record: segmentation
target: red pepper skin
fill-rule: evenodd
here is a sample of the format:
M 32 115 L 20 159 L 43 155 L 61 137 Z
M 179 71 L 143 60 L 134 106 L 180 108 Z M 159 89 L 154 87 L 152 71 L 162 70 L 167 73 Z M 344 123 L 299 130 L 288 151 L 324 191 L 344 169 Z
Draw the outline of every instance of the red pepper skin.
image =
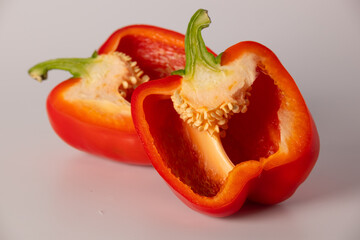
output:
M 115 31 L 99 49 L 98 54 L 106 54 L 116 51 L 120 51 L 132 57 L 133 59 L 138 61 L 139 67 L 152 79 L 157 79 L 168 76 L 169 74 L 178 69 L 184 67 L 185 64 L 184 35 L 170 30 L 148 25 L 131 25 Z
M 226 65 L 239 58 L 246 53 L 252 53 L 258 56 L 261 63 L 259 67 L 269 75 L 281 94 L 276 97 L 280 105 L 277 113 L 283 112 L 290 113 L 289 117 L 279 123 L 279 128 L 288 131 L 287 138 L 279 139 L 277 152 L 254 161 L 250 159 L 236 164 L 216 195 L 209 197 L 198 194 L 178 177 L 173 172 L 166 162 L 177 160 L 181 163 L 187 159 L 176 159 L 176 154 L 168 156 L 181 145 L 173 145 L 169 142 L 161 142 L 161 128 L 165 127 L 167 120 L 171 119 L 173 127 L 180 130 L 168 131 L 171 127 L 166 130 L 169 134 L 174 134 L 173 139 L 182 139 L 185 135 L 176 135 L 177 133 L 183 134 L 181 124 L 177 125 L 178 120 L 174 117 L 170 117 L 171 112 L 174 112 L 170 97 L 181 84 L 183 78 L 179 76 L 172 76 L 159 80 L 146 83 L 137 88 L 132 96 L 132 114 L 135 126 L 147 153 L 154 167 L 164 179 L 180 199 L 190 207 L 202 213 L 219 217 L 227 216 L 236 212 L 241 208 L 246 199 L 263 204 L 275 204 L 285 200 L 291 196 L 302 182 L 307 178 L 317 159 L 319 152 L 319 138 L 315 124 L 302 96 L 295 82 L 272 51 L 257 42 L 241 42 L 226 50 L 223 54 L 221 60 L 221 65 Z M 237 147 L 241 147 L 239 142 L 231 142 Z M 154 112 L 161 107 L 165 108 Z M 250 110 L 252 105 L 250 99 Z M 168 119 L 164 115 L 168 114 Z
M 278 87 L 283 93 L 285 97 L 281 99 L 282 103 L 288 106 L 279 108 L 290 110 L 297 114 L 296 118 L 292 120 L 293 127 L 291 132 L 292 138 L 288 145 L 289 148 L 287 153 L 275 154 L 269 158 L 260 160 L 263 171 L 260 178 L 257 179 L 256 187 L 250 192 L 249 199 L 253 201 L 265 204 L 275 204 L 285 200 L 291 196 L 302 182 L 307 178 L 315 164 L 319 154 L 320 148 L 320 142 L 319 137 L 315 123 L 295 82 L 272 51 L 264 46 L 254 42 L 241 42 L 231 47 L 223 53 L 223 64 L 225 65 L 232 61 L 245 52 L 252 52 L 259 56 L 263 59 L 262 63 L 270 76 L 275 80 Z
M 133 127 L 131 118 L 118 117 L 118 121 L 125 125 L 118 127 L 102 123 L 100 118 L 105 116 L 100 116 L 85 114 L 91 109 L 81 109 L 77 106 L 66 101 L 63 97 L 63 93 L 76 82 L 80 80 L 75 78 L 63 82 L 56 86 L 49 95 L 47 101 L 47 111 L 50 122 L 55 132 L 68 144 L 80 150 L 93 154 L 119 161 L 135 164 L 149 164 L 148 158 L 142 148 L 141 143 Z
M 128 116 L 117 116 L 109 114 L 101 115 L 93 111 L 91 105 L 87 106 L 71 103 L 64 98 L 64 94 L 68 89 L 76 84 L 80 79 L 76 78 L 72 78 L 61 83 L 52 90 L 47 99 L 47 110 L 49 119 L 52 126 L 56 133 L 68 144 L 80 150 L 117 161 L 148 166 L 150 162 L 144 151 L 134 128 L 131 116 L 129 111 Z M 106 42 L 99 48 L 98 53 L 103 54 L 119 51 L 125 53 L 137 61 L 138 65 L 151 79 L 155 79 L 167 76 L 173 71 L 183 67 L 185 63 L 184 42 L 184 35 L 168 30 L 152 26 L 142 25 L 133 25 L 118 30 L 112 34 Z

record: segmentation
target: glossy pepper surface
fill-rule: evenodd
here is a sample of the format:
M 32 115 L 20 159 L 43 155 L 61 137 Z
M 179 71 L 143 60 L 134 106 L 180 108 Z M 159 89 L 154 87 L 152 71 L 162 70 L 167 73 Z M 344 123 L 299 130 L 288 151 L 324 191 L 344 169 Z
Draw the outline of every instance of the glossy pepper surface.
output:
M 207 52 L 200 31 L 211 23 L 206 10 L 198 10 L 191 20 L 185 37 L 186 65 L 184 71 L 177 71 L 176 75 L 146 83 L 137 88 L 132 97 L 132 113 L 135 126 L 154 167 L 165 180 L 179 198 L 192 208 L 203 213 L 215 216 L 227 216 L 239 210 L 246 199 L 265 204 L 273 204 L 278 203 L 290 197 L 309 174 L 317 159 L 319 151 L 319 139 L 315 124 L 302 96 L 294 81 L 271 50 L 256 42 L 241 42 L 229 48 L 217 57 Z
M 29 74 L 34 78 L 40 81 L 46 79 L 48 71 L 52 69 L 60 69 L 68 71 L 72 74 L 72 78 L 61 83 L 52 90 L 47 99 L 47 110 L 50 122 L 56 133 L 67 143 L 78 149 L 115 160 L 135 164 L 150 164 L 134 128 L 131 116 L 130 105 L 130 100 L 132 92 L 137 86 L 147 81 L 167 76 L 173 71 L 184 67 L 185 63 L 184 40 L 184 35 L 168 30 L 152 26 L 142 25 L 133 25 L 115 31 L 92 57 L 83 59 L 79 58 L 51 60 L 38 64 L 29 70 Z

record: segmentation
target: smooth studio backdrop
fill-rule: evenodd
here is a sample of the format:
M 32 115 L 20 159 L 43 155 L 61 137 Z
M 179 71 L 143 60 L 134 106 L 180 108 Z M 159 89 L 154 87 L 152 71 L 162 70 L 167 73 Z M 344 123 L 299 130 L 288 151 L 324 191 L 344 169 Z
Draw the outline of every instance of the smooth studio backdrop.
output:
M 184 0 L 82 1 L 68 0 L 54 1 L 36 0 L 30 1 L 0 0 L 0 172 L 0 240 L 99 239 L 332 239 L 360 239 L 360 161 L 358 152 L 360 148 L 359 78 L 360 60 L 360 4 L 359 0 L 265 1 L 206 1 Z M 177 199 L 154 169 L 112 162 L 79 151 L 67 145 L 53 132 L 48 121 L 45 108 L 46 97 L 53 87 L 70 76 L 67 72 L 55 71 L 49 72 L 49 80 L 40 84 L 30 78 L 26 71 L 37 62 L 60 57 L 88 57 L 117 29 L 126 25 L 142 23 L 163 27 L 184 33 L 191 16 L 199 8 L 207 9 L 213 22 L 203 33 L 206 44 L 217 53 L 240 41 L 249 40 L 257 41 L 272 49 L 296 81 L 315 119 L 321 139 L 320 157 L 311 175 L 289 200 L 272 207 L 247 205 L 235 215 L 224 219 L 213 218 L 194 212 Z

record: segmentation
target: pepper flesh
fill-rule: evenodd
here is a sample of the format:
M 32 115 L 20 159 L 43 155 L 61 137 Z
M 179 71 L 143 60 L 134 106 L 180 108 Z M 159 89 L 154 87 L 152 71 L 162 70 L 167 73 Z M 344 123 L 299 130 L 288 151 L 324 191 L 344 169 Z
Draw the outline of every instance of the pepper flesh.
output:
M 96 63 L 90 58 L 88 59 L 72 59 L 72 66 L 67 68 L 62 65 L 64 70 L 73 69 L 75 63 L 83 63 L 78 68 L 81 72 L 72 72 L 74 77 L 61 83 L 52 90 L 47 99 L 47 110 L 50 123 L 57 134 L 70 145 L 80 150 L 118 161 L 136 164 L 151 164 L 143 149 L 139 139 L 135 131 L 130 112 L 130 100 L 132 92 L 130 90 L 125 100 L 120 96 L 121 91 L 114 85 L 109 78 L 103 87 L 94 80 L 91 86 L 96 86 L 99 90 L 93 89 L 89 96 L 88 85 L 83 88 L 87 91 L 85 99 L 80 96 L 84 92 L 78 91 L 72 94 L 71 92 L 83 85 L 86 79 L 96 78 L 95 74 L 87 74 L 91 70 L 98 71 Z M 150 80 L 168 76 L 171 72 L 184 67 L 185 62 L 184 43 L 184 35 L 168 30 L 157 27 L 145 25 L 132 25 L 120 29 L 113 33 L 103 45 L 98 50 L 99 57 L 110 55 L 114 53 L 123 53 L 131 58 L 132 63 L 138 66 Z M 46 72 L 51 69 L 58 68 L 49 64 L 42 66 L 41 72 L 38 68 L 28 72 L 38 78 L 46 77 Z M 83 67 L 88 65 L 90 59 L 92 65 L 89 71 L 83 71 Z M 103 92 L 99 99 L 98 92 Z M 116 98 L 109 100 L 109 96 Z M 110 95 L 107 91 L 113 92 Z M 107 86 L 108 90 L 103 90 Z
M 199 46 L 204 46 L 200 33 L 201 29 L 207 26 L 210 21 L 205 10 L 199 10 L 190 21 L 186 39 L 191 39 L 195 33 L 198 41 L 193 42 L 186 40 L 186 66 L 184 71 L 178 71 L 182 76 L 177 75 L 143 84 L 135 90 L 132 99 L 132 115 L 136 129 L 155 168 L 182 201 L 192 208 L 203 213 L 215 216 L 227 216 L 239 210 L 246 199 L 265 204 L 273 204 L 278 203 L 290 197 L 309 174 L 317 159 L 319 151 L 319 138 L 314 122 L 302 96 L 293 79 L 270 50 L 261 44 L 253 42 L 241 42 L 229 48 L 219 57 L 213 58 L 202 50 L 198 51 Z M 228 91 L 217 94 L 215 91 L 207 100 L 207 90 L 212 88 L 212 84 L 219 81 L 227 84 L 232 77 L 245 78 L 243 74 L 230 75 L 238 68 L 242 68 L 253 73 L 254 79 L 236 90 L 249 91 L 248 99 L 250 104 L 244 113 L 239 112 L 227 117 L 227 125 L 223 130 L 226 134 L 222 135 L 220 131 L 210 131 L 195 125 L 193 121 L 182 117 L 174 98 L 176 92 L 186 91 L 182 96 L 185 103 L 198 111 L 208 111 L 226 102 L 214 103 L 219 96 L 226 100 L 232 95 Z M 230 73 L 214 80 L 203 70 L 195 73 L 204 66 L 213 71 L 221 71 L 226 67 L 237 66 Z M 235 64 L 248 56 L 255 56 L 255 68 L 250 68 L 251 64 Z M 195 30 L 190 28 L 200 19 L 200 24 Z M 205 116 L 197 113 L 198 118 L 204 123 Z M 190 84 L 192 91 L 183 87 Z M 195 59 L 191 58 L 197 50 Z M 189 54 L 191 48 L 196 50 Z M 206 64 L 210 61 L 210 67 Z M 219 87 L 219 91 L 225 91 Z

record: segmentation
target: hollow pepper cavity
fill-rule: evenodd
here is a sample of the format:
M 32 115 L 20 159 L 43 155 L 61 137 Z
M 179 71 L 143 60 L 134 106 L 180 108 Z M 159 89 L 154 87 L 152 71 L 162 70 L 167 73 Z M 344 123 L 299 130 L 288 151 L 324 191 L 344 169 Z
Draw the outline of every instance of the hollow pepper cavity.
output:
M 136 130 L 153 165 L 179 198 L 192 208 L 203 213 L 215 216 L 226 216 L 234 213 L 240 209 L 246 199 L 263 204 L 275 204 L 289 198 L 310 173 L 317 159 L 319 151 L 319 139 L 315 123 L 295 82 L 272 51 L 259 43 L 247 41 L 239 43 L 229 48 L 217 57 L 207 51 L 200 31 L 211 23 L 206 10 L 199 9 L 191 18 L 185 38 L 186 65 L 184 70 L 177 71 L 173 76 L 143 84 L 136 89 L 132 96 L 132 114 Z
M 50 123 L 57 134 L 70 145 L 78 149 L 115 160 L 125 162 L 137 164 L 150 164 L 134 128 L 131 116 L 130 101 L 134 88 L 147 81 L 168 76 L 173 71 L 184 67 L 185 63 L 184 40 L 184 35 L 168 30 L 157 27 L 145 25 L 133 25 L 115 31 L 91 58 L 80 58 L 58 59 L 46 61 L 36 65 L 29 70 L 29 74 L 34 78 L 40 81 L 46 79 L 48 70 L 57 69 L 69 71 L 74 77 L 61 83 L 52 90 L 47 99 L 47 110 Z

